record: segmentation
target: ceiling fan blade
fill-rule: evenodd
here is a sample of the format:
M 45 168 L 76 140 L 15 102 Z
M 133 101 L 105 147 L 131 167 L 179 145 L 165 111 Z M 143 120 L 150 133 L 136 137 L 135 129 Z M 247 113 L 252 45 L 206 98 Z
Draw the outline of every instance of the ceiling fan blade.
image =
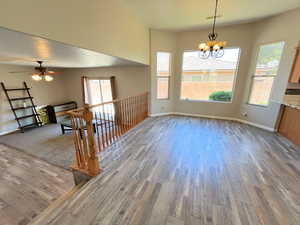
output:
M 8 73 L 14 74 L 19 73 L 32 73 L 32 71 L 12 71 Z
M 47 73 L 45 74 L 52 75 L 56 75 L 61 74 L 59 72 L 51 71 L 47 71 Z
M 47 73 L 44 75 L 55 76 L 61 74 L 56 72 L 54 73 Z

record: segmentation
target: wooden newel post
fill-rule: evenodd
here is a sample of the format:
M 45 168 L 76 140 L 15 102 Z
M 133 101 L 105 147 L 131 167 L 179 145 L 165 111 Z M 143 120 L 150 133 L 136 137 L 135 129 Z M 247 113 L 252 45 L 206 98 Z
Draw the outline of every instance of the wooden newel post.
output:
M 100 173 L 99 162 L 98 157 L 96 153 L 97 153 L 95 142 L 94 132 L 93 123 L 93 114 L 89 109 L 87 106 L 85 106 L 84 115 L 86 121 L 87 135 L 88 141 L 89 155 L 87 165 L 88 163 L 88 169 L 89 173 L 91 176 L 95 176 L 99 174 Z

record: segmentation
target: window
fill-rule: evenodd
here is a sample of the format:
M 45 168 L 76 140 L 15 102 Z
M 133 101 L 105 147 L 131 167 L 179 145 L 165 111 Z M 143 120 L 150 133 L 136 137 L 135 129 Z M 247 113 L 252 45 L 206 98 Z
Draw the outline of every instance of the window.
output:
M 84 92 L 85 103 L 94 105 L 95 104 L 99 104 L 104 102 L 108 102 L 113 100 L 113 92 L 112 88 L 111 79 L 109 78 L 104 79 L 98 78 L 92 78 L 84 77 Z
M 88 82 L 88 89 L 89 93 L 88 95 L 90 99 L 90 103 L 93 105 L 95 104 L 99 104 L 104 102 L 108 102 L 113 100 L 112 97 L 112 93 L 110 80 L 98 79 L 89 79 Z
M 182 73 L 181 92 L 181 99 L 188 100 L 218 101 L 225 102 L 231 102 L 232 98 L 232 94 L 234 86 L 235 77 L 237 70 L 239 61 L 240 49 L 238 48 L 233 48 L 229 49 L 225 49 L 224 56 L 220 58 L 216 58 L 202 59 L 199 56 L 199 51 L 194 51 L 184 52 L 183 57 Z
M 167 52 L 157 52 L 157 95 L 157 99 L 168 99 L 169 97 L 169 88 L 170 78 L 171 58 L 171 54 Z
M 268 105 L 275 76 L 277 75 L 278 70 L 283 50 L 284 46 L 284 42 L 279 42 L 260 46 L 254 75 L 252 77 L 252 81 L 251 90 L 248 103 L 250 104 L 266 106 Z

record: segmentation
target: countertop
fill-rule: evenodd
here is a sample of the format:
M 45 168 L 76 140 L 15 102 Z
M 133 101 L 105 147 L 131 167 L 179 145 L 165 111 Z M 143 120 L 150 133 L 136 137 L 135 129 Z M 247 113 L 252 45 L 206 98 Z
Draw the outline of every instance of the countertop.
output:
M 281 104 L 294 108 L 295 108 L 300 110 L 300 95 L 285 95 L 283 98 L 283 102 L 282 100 Z

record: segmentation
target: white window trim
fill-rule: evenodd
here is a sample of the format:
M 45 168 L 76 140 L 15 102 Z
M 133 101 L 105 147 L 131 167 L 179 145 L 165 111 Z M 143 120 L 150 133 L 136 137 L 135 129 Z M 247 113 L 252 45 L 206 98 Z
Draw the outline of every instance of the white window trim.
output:
M 179 96 L 179 100 L 182 101 L 200 102 L 207 103 L 219 103 L 232 104 L 235 98 L 235 94 L 237 77 L 239 72 L 240 67 L 240 62 L 242 49 L 240 47 L 236 47 L 232 46 L 224 49 L 239 49 L 238 63 L 237 64 L 236 71 L 234 75 L 234 78 L 232 92 L 232 96 L 231 101 L 226 101 L 228 102 L 222 101 L 205 100 L 189 99 L 185 99 L 181 97 L 182 82 L 183 66 L 183 57 L 185 52 L 192 52 L 199 51 L 199 49 L 191 50 L 184 50 L 181 55 L 181 75 L 179 91 L 180 91 Z
M 255 62 L 253 75 L 250 76 L 250 88 L 249 90 L 246 104 L 251 106 L 267 108 L 269 106 L 271 99 L 272 93 L 273 95 L 274 84 L 277 79 L 279 69 L 282 62 L 282 59 L 286 45 L 285 41 L 283 40 L 277 40 L 279 41 L 274 41 L 262 43 L 258 45 L 256 50 L 257 50 L 255 58 Z M 273 77 L 273 83 L 270 91 L 270 95 L 267 104 L 259 104 L 251 103 L 250 100 L 252 91 L 253 83 L 255 77 L 263 77 L 263 75 L 259 76 L 260 75 L 255 75 L 256 68 L 259 55 L 261 47 L 267 45 L 278 43 L 281 43 L 279 42 L 283 42 L 284 45 L 282 51 L 279 64 L 277 73 L 275 75 L 267 76 L 265 77 Z
M 99 83 L 100 90 L 101 102 L 103 102 L 103 95 L 102 91 L 101 80 L 110 80 L 110 78 L 104 77 L 106 78 L 98 77 L 87 77 L 87 81 L 93 80 L 97 80 Z M 92 96 L 90 84 L 91 83 L 87 82 L 86 87 L 87 90 L 86 91 L 88 102 L 91 103 L 92 101 Z
M 170 79 L 172 75 L 172 53 L 167 51 L 156 51 L 155 58 L 156 63 L 155 66 L 155 73 L 156 89 L 156 100 L 170 100 L 170 83 L 171 79 Z M 169 62 L 169 76 L 158 76 L 157 73 L 158 75 L 157 66 L 157 57 L 158 53 L 168 53 L 170 55 Z M 158 95 L 158 82 L 159 78 L 167 78 L 168 80 L 168 97 L 166 98 L 159 98 Z

